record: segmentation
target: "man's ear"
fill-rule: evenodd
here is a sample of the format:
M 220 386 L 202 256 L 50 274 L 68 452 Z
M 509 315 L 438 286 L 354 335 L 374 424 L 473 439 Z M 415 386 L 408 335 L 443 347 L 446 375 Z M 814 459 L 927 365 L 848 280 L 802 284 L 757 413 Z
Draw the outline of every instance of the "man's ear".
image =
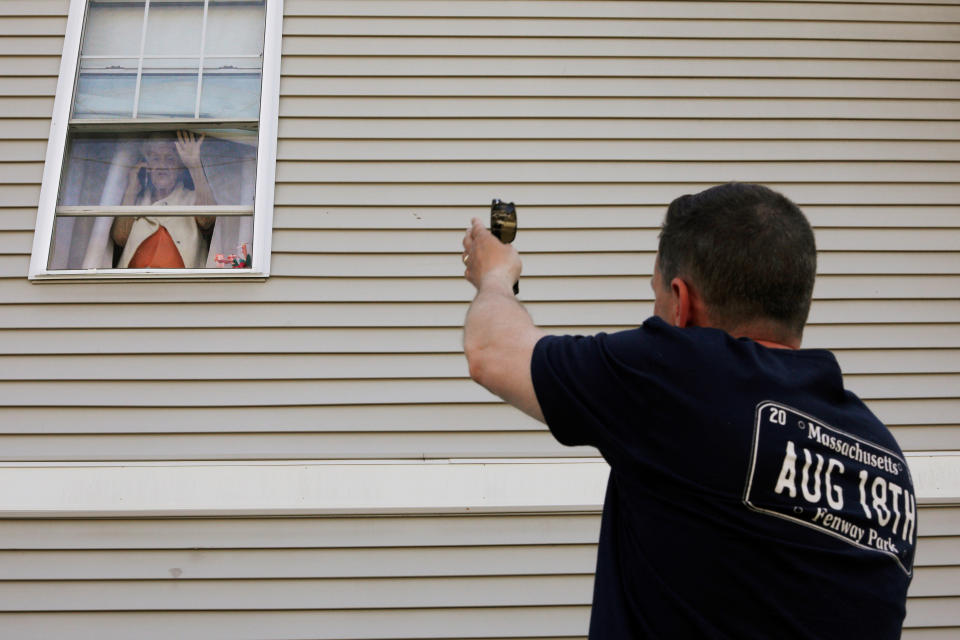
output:
M 676 277 L 670 282 L 671 289 L 671 293 L 674 303 L 673 307 L 674 317 L 672 318 L 674 326 L 682 328 L 688 326 L 690 315 L 690 293 L 688 284 L 682 278 Z
M 690 285 L 687 281 L 679 277 L 675 277 L 670 284 L 674 303 L 674 325 L 681 328 L 692 326 L 708 326 L 704 305 L 702 300 L 695 288 Z

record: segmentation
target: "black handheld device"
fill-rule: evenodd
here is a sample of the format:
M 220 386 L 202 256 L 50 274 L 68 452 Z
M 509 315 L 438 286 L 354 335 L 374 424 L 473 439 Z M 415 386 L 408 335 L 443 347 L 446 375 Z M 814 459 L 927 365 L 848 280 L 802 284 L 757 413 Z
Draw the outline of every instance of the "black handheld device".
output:
M 503 243 L 508 245 L 515 239 L 518 229 L 516 209 L 514 203 L 510 203 L 504 202 L 498 199 L 493 199 L 491 206 L 490 227 L 491 233 Z M 519 284 L 517 281 L 512 288 L 516 296 L 519 294 Z

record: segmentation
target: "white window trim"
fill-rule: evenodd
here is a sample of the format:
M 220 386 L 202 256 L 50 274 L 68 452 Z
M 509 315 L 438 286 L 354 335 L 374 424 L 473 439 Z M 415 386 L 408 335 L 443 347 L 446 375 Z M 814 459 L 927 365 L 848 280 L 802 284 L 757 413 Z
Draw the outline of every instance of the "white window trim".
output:
M 202 517 L 506 513 L 597 513 L 601 511 L 610 467 L 600 458 L 562 458 L 549 460 L 474 459 L 419 461 L 278 461 L 240 462 L 8 463 L 0 466 L 0 518 L 115 517 Z M 906 454 L 919 506 L 960 506 L 960 452 L 914 452 Z
M 270 266 L 278 126 L 283 0 L 266 0 L 266 12 L 257 159 L 257 172 L 254 211 L 253 262 L 250 270 L 216 269 L 124 269 L 48 270 L 56 207 L 78 65 L 87 0 L 71 0 L 68 17 L 43 174 L 34 239 L 28 277 L 31 282 L 75 280 L 99 281 L 162 280 L 220 280 L 227 279 L 264 280 L 270 275 Z

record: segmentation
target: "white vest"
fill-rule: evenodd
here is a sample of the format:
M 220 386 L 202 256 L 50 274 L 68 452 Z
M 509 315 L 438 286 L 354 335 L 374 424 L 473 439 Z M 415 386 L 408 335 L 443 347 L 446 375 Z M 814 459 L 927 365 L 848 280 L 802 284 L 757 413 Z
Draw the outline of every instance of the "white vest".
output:
M 126 268 L 140 244 L 158 230 L 160 226 L 165 227 L 177 246 L 186 268 L 204 268 L 208 250 L 194 216 L 149 216 L 137 218 L 133 225 L 118 264 L 118 268 Z M 167 197 L 151 203 L 147 193 L 136 202 L 137 206 L 150 205 L 190 206 L 195 204 L 197 193 L 193 190 L 186 190 L 181 182 Z

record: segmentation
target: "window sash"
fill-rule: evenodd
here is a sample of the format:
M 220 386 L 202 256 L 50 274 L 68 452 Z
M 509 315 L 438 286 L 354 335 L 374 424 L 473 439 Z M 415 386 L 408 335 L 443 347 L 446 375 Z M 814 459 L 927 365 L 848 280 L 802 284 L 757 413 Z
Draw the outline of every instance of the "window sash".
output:
M 138 3 L 130 3 L 134 13 L 126 16 L 117 16 L 117 22 L 129 22 L 125 32 L 138 31 L 140 35 L 115 50 L 100 40 L 108 40 L 118 35 L 109 31 L 111 15 L 107 13 L 97 16 L 97 24 L 91 23 L 93 3 L 87 4 L 80 50 L 80 64 L 94 63 L 94 70 L 78 74 L 74 96 L 95 99 L 103 93 L 103 88 L 94 86 L 81 95 L 81 90 L 87 83 L 115 76 L 127 78 L 129 97 L 119 93 L 118 104 L 129 117 L 137 118 L 144 114 L 152 120 L 159 105 L 144 100 L 145 90 L 169 74 L 164 69 L 166 61 L 184 69 L 181 91 L 187 91 L 186 85 L 196 83 L 191 96 L 184 95 L 192 104 L 180 104 L 177 116 L 200 118 L 205 100 L 205 78 L 231 75 L 222 68 L 224 61 L 243 62 L 256 60 L 258 64 L 240 65 L 235 75 L 258 75 L 262 83 L 263 57 L 265 46 L 266 32 L 260 37 L 261 20 L 247 24 L 240 14 L 240 26 L 232 14 L 246 5 L 259 9 L 259 1 L 231 3 L 215 0 L 169 3 L 158 0 L 142 0 L 142 11 Z M 192 47 L 185 52 L 164 47 L 165 39 L 179 37 L 177 10 L 192 24 L 199 22 Z M 110 3 L 122 8 L 126 3 L 111 3 L 97 2 L 95 7 L 101 11 L 110 11 Z M 225 44 L 223 29 L 217 30 L 217 24 L 236 35 Z M 247 42 L 233 52 L 234 41 L 237 37 Z M 101 71 L 96 63 L 118 62 Z M 160 87 L 157 96 L 170 94 L 170 89 Z M 82 112 L 73 111 L 74 116 L 82 119 Z M 94 53 L 85 53 L 89 43 Z M 94 40 L 85 44 L 88 33 Z M 187 10 L 197 15 L 187 16 Z M 261 53 L 251 53 L 258 48 Z

